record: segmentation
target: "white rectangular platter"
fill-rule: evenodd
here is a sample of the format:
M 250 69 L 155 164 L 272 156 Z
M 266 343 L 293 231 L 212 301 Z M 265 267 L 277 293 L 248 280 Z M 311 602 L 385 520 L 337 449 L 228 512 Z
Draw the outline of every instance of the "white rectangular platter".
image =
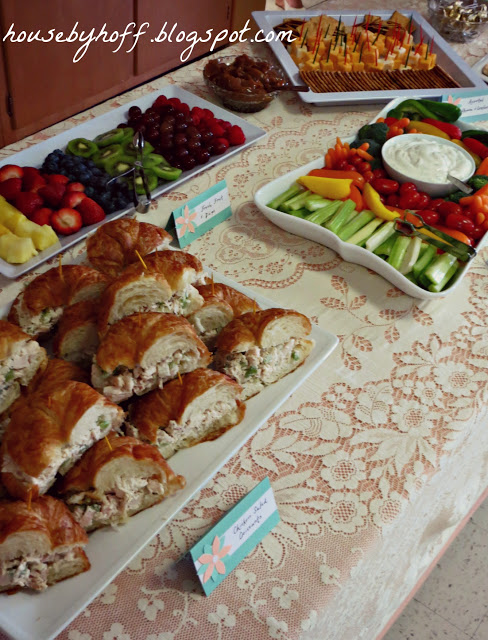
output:
M 418 34 L 421 26 L 426 43 L 434 38 L 433 50 L 437 55 L 437 63 L 458 82 L 462 88 L 456 88 L 456 93 L 475 88 L 486 88 L 480 76 L 474 71 L 461 59 L 449 45 L 430 25 L 418 12 L 407 9 L 398 9 L 399 12 L 407 16 L 412 15 L 412 22 L 416 29 L 414 34 Z M 324 106 L 338 104 L 360 104 L 386 102 L 397 96 L 405 98 L 415 96 L 419 98 L 426 98 L 438 96 L 448 93 L 449 89 L 400 90 L 317 93 L 312 91 L 299 93 L 300 98 L 305 102 Z M 344 25 L 352 26 L 356 17 L 359 24 L 369 14 L 380 16 L 384 20 L 389 19 L 393 11 L 369 10 L 360 13 L 356 11 L 330 12 L 326 10 L 268 11 L 257 11 L 252 14 L 255 21 L 263 33 L 262 38 L 273 32 L 274 27 L 286 20 L 292 18 L 304 18 L 308 19 L 325 13 L 339 21 L 340 17 Z M 294 85 L 303 85 L 298 69 L 283 43 L 275 38 L 268 43 Z
M 247 401 L 246 413 L 243 421 L 216 440 L 199 444 L 192 448 L 178 452 L 168 461 L 173 470 L 186 478 L 186 488 L 155 506 L 131 518 L 128 523 L 116 530 L 109 528 L 96 531 L 91 535 L 86 551 L 91 563 L 90 571 L 55 585 L 41 593 L 20 593 L 10 596 L 3 594 L 0 598 L 0 628 L 16 640 L 51 640 L 65 628 L 184 506 L 199 491 L 266 421 L 280 406 L 330 355 L 338 343 L 336 336 L 313 324 L 311 335 L 316 344 L 306 362 L 295 371 Z M 215 281 L 227 284 L 255 299 L 263 309 L 277 306 L 271 301 L 214 272 Z
M 458 287 L 472 262 L 466 263 L 454 283 L 446 289 L 438 293 L 428 291 L 416 285 L 380 257 L 362 247 L 357 246 L 343 241 L 335 234 L 329 230 L 312 222 L 278 211 L 267 206 L 268 202 L 283 192 L 295 181 L 301 176 L 307 175 L 310 171 L 324 166 L 324 156 L 277 178 L 258 190 L 255 195 L 255 203 L 266 218 L 282 229 L 294 234 L 324 245 L 336 251 L 343 259 L 363 266 L 376 272 L 397 287 L 412 297 L 426 300 L 444 297 Z M 405 98 L 397 98 L 384 107 L 370 123 L 376 122 L 377 118 L 386 116 L 388 112 L 396 107 Z M 477 247 L 478 251 L 488 243 L 488 232 L 481 240 Z M 463 123 L 459 120 L 456 124 L 462 129 L 473 128 L 473 123 Z M 344 138 L 343 142 L 352 142 L 354 138 Z
M 196 106 L 209 109 L 213 112 L 216 118 L 226 120 L 242 128 L 247 141 L 243 145 L 231 147 L 222 155 L 212 156 L 208 163 L 183 172 L 178 180 L 161 184 L 152 192 L 152 196 L 156 197 L 177 187 L 187 180 L 248 147 L 267 135 L 265 131 L 230 112 L 174 85 L 169 85 L 160 91 L 152 92 L 55 136 L 2 159 L 0 165 L 10 164 L 40 167 L 47 155 L 56 149 L 64 150 L 70 140 L 80 137 L 92 139 L 99 134 L 108 131 L 126 120 L 129 107 L 138 105 L 143 111 L 151 106 L 159 95 L 164 95 L 169 98 L 175 97 L 192 107 Z M 77 233 L 60 238 L 60 242 L 53 245 L 24 264 L 13 266 L 0 258 L 0 273 L 9 278 L 15 278 L 27 272 L 81 240 L 105 222 L 118 218 L 133 210 L 132 206 L 108 215 L 104 221 L 81 229 Z

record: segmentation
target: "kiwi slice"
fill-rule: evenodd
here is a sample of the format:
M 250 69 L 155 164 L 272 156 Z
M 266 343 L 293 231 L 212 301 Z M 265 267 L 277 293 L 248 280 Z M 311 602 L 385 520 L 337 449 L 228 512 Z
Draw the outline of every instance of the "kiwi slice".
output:
M 167 162 L 161 154 L 151 153 L 144 156 L 143 163 L 143 167 L 151 167 L 163 164 L 164 167 Z
M 133 158 L 129 158 L 124 155 L 119 156 L 121 157 L 114 157 L 106 160 L 104 168 L 109 175 L 113 177 L 117 176 L 123 173 L 133 167 Z
M 68 154 L 81 157 L 88 158 L 92 156 L 98 152 L 98 148 L 96 144 L 88 139 L 82 138 L 77 138 L 70 141 L 67 146 L 66 150 Z
M 105 147 L 113 144 L 118 143 L 125 139 L 124 130 L 116 128 L 101 134 L 95 137 L 94 142 L 98 147 Z
M 169 166 L 168 167 L 160 165 L 155 165 L 151 167 L 151 171 L 153 171 L 158 178 L 168 181 L 172 181 L 178 179 L 183 170 Z
M 146 169 L 144 173 L 145 173 L 146 178 L 149 191 L 153 191 L 157 186 L 158 182 L 158 178 L 154 172 L 150 169 Z M 139 174 L 135 179 L 135 190 L 137 194 L 145 194 L 145 191 L 142 177 Z
M 131 140 L 122 143 L 123 148 L 125 153 L 135 157 L 136 151 L 131 138 Z M 149 142 L 145 141 L 143 152 L 144 156 L 148 155 L 154 151 L 154 147 Z
M 102 147 L 93 157 L 92 159 L 96 166 L 100 168 L 105 168 L 106 163 L 110 160 L 117 158 L 121 158 L 124 154 L 121 144 L 115 144 L 106 147 Z M 129 160 L 128 156 L 125 160 Z

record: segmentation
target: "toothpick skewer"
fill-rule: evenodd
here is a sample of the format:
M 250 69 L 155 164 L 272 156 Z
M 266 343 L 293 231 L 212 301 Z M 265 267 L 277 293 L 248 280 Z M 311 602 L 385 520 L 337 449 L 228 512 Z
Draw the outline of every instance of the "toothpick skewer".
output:
M 58 267 L 60 279 L 64 282 L 64 278 L 62 268 L 62 256 L 60 253 L 58 257 L 59 265 Z
M 183 385 L 183 381 L 180 373 L 178 370 L 178 378 L 180 385 Z
M 110 441 L 109 441 L 107 436 L 105 436 L 105 440 L 109 449 L 111 450 L 109 451 L 113 451 L 113 449 L 111 445 Z
M 211 278 L 211 290 L 212 296 L 215 295 L 214 277 L 212 273 Z
M 135 250 L 135 252 L 140 261 L 141 262 L 144 269 L 147 270 L 147 266 L 143 259 L 138 251 L 139 250 Z
M 256 313 L 256 302 L 253 298 L 253 311 L 251 312 Z
M 31 510 L 32 492 L 32 487 L 31 487 L 28 492 L 27 499 L 27 507 L 29 511 Z

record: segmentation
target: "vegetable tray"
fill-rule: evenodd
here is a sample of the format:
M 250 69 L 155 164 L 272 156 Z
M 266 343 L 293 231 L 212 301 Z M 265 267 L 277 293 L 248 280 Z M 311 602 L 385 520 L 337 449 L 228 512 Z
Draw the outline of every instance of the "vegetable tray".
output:
M 398 9 L 399 12 L 407 16 L 412 15 L 412 22 L 418 34 L 421 26 L 426 41 L 434 40 L 433 50 L 437 55 L 438 65 L 462 86 L 455 89 L 456 93 L 481 88 L 486 89 L 486 86 L 479 74 L 470 67 L 430 25 L 418 12 L 407 9 Z M 428 89 L 396 90 L 317 93 L 311 91 L 299 93 L 300 98 L 305 102 L 319 105 L 380 103 L 399 97 L 404 99 L 409 97 L 426 98 L 439 97 L 448 93 L 449 89 L 432 88 Z M 311 18 L 322 14 L 326 14 L 338 20 L 341 18 L 343 24 L 353 26 L 355 18 L 360 23 L 369 13 L 379 16 L 383 20 L 390 18 L 392 11 L 383 11 L 375 9 L 365 10 L 360 13 L 356 11 L 330 12 L 326 10 L 294 11 L 261 11 L 253 12 L 253 17 L 258 26 L 263 32 L 263 39 L 268 34 L 273 32 L 273 28 L 287 19 Z M 298 68 L 289 54 L 284 44 L 274 38 L 269 45 L 292 82 L 296 86 L 303 85 Z
M 246 137 L 245 143 L 228 149 L 224 154 L 212 157 L 208 163 L 183 172 L 177 180 L 161 184 L 151 192 L 153 198 L 178 187 L 187 180 L 255 143 L 266 135 L 265 131 L 230 112 L 174 85 L 169 85 L 158 91 L 149 93 L 97 117 L 80 124 L 44 141 L 2 159 L 1 165 L 12 164 L 39 167 L 48 154 L 57 149 L 64 149 L 70 140 L 81 137 L 92 139 L 97 135 L 113 128 L 126 119 L 128 110 L 134 104 L 144 110 L 150 107 L 159 95 L 164 95 L 169 98 L 175 97 L 188 104 L 191 108 L 195 106 L 211 109 L 216 117 L 223 119 L 241 127 Z M 23 264 L 15 265 L 0 259 L 0 274 L 10 278 L 17 278 L 80 241 L 107 221 L 119 218 L 135 209 L 131 206 L 110 214 L 102 221 L 93 225 L 84 227 L 72 235 L 59 238 L 61 240 Z
M 460 283 L 471 264 L 472 260 L 462 267 L 457 278 L 449 287 L 438 293 L 428 291 L 418 286 L 381 258 L 366 249 L 341 240 L 335 233 L 317 224 L 268 207 L 267 203 L 283 192 L 297 179 L 313 170 L 324 167 L 324 157 L 322 156 L 307 164 L 277 178 L 257 191 L 255 195 L 255 203 L 261 211 L 270 221 L 286 231 L 324 245 L 337 252 L 343 259 L 363 266 L 376 272 L 404 292 L 412 297 L 426 300 L 444 297 L 454 290 Z M 377 118 L 384 116 L 402 102 L 405 98 L 397 98 L 389 103 L 370 123 L 376 122 Z M 488 244 L 488 233 L 487 232 L 477 245 L 477 251 Z M 460 119 L 456 124 L 462 129 L 466 130 L 473 127 L 473 123 L 464 123 Z M 344 142 L 352 142 L 354 138 L 348 138 Z

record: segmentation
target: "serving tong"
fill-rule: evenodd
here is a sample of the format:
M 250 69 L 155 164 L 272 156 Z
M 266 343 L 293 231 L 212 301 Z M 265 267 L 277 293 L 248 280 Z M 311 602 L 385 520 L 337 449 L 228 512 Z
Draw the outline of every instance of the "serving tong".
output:
M 107 182 L 107 185 L 120 178 L 131 175 L 132 176 L 133 194 L 133 202 L 137 213 L 147 213 L 149 210 L 151 202 L 151 195 L 143 165 L 143 152 L 145 144 L 144 138 L 141 132 L 139 131 L 135 133 L 133 140 L 133 145 L 136 151 L 136 159 L 133 166 L 126 171 L 116 176 Z M 141 199 L 136 190 L 136 180 L 139 176 L 141 178 L 144 190 L 145 199 Z
M 395 219 L 395 230 L 404 235 L 410 237 L 415 236 L 420 238 L 424 241 L 454 256 L 463 262 L 468 262 L 477 255 L 476 250 L 470 246 L 435 228 L 425 223 L 421 215 L 409 210 L 409 215 L 418 219 L 420 225 L 418 226 L 402 218 Z M 422 233 L 422 230 L 428 231 L 430 235 Z

